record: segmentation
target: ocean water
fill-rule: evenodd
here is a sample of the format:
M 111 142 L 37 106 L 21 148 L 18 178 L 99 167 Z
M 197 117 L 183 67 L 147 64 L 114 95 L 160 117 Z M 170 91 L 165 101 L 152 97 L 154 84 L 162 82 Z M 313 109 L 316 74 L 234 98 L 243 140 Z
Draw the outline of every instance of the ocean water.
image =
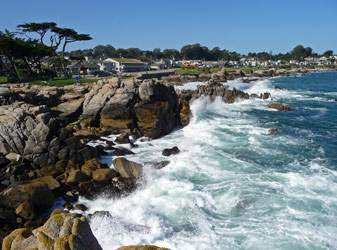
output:
M 189 125 L 157 140 L 140 142 L 136 142 L 139 146 L 128 159 L 144 164 L 145 175 L 140 188 L 131 195 L 118 199 L 107 199 L 102 197 L 94 201 L 88 201 L 83 198 L 79 201 L 89 206 L 89 213 L 100 210 L 109 211 L 113 217 L 95 218 L 90 222 L 93 232 L 104 250 L 112 250 L 124 245 L 149 244 L 180 250 L 249 249 L 337 249 L 337 103 L 327 98 L 337 98 L 337 72 L 307 74 L 297 77 L 286 77 L 263 79 L 248 84 L 235 80 L 224 84 L 252 93 L 270 92 L 273 100 L 262 100 L 258 99 L 240 100 L 233 104 L 226 104 L 217 98 L 213 103 L 206 97 L 195 100 L 191 106 L 193 117 Z M 274 111 L 266 106 L 273 102 L 280 102 L 291 106 L 295 110 L 288 112 Z M 152 169 L 146 162 L 156 162 L 169 159 L 171 164 L 160 170 Z M 161 155 L 162 149 L 178 146 L 181 151 L 178 155 L 167 157 Z M 276 128 L 281 132 L 271 135 L 267 132 L 271 128 Z M 274 91 L 274 85 L 287 89 L 287 91 Z M 111 164 L 112 155 L 101 160 Z M 194 84 L 189 84 L 187 88 L 193 88 Z

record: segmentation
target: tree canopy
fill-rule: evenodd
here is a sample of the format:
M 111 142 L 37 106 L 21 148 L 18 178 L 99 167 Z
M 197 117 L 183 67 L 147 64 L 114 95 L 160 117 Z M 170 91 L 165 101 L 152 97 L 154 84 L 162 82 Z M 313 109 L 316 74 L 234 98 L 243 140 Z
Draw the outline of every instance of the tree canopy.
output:
M 78 34 L 75 30 L 68 28 L 60 28 L 53 22 L 46 22 L 38 23 L 33 22 L 17 25 L 18 32 L 10 32 L 6 29 L 4 33 L 0 31 L 0 54 L 7 58 L 8 64 L 1 62 L 1 66 L 16 80 L 20 79 L 19 71 L 25 70 L 29 73 L 26 75 L 31 77 L 38 74 L 42 75 L 44 70 L 42 67 L 42 58 L 57 56 L 57 51 L 62 43 L 63 43 L 60 55 L 63 59 L 58 61 L 62 62 L 62 67 L 65 73 L 66 71 L 66 66 L 64 57 L 67 44 L 79 41 L 85 41 L 93 39 L 87 34 Z M 36 33 L 39 38 L 37 39 L 32 37 L 30 33 Z M 49 38 L 49 45 L 47 45 L 45 41 L 48 34 Z

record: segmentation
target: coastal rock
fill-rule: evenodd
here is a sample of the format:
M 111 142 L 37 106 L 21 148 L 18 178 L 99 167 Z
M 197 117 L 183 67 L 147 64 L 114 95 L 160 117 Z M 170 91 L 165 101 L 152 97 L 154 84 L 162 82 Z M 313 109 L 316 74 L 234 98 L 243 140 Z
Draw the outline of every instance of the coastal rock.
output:
M 130 143 L 129 135 L 130 136 L 128 133 L 124 133 L 119 136 L 117 137 L 118 138 L 114 141 L 120 144 L 123 144 Z
M 8 106 L 0 106 L 0 153 L 7 156 L 9 154 L 14 155 L 28 161 L 30 164 L 34 164 L 35 169 L 41 168 L 55 164 L 61 160 L 76 162 L 80 163 L 93 153 L 84 145 L 80 143 L 79 138 L 74 137 L 70 140 L 71 134 L 62 128 L 62 124 L 58 119 L 54 118 L 49 108 L 43 105 L 39 106 L 34 106 L 30 104 L 19 102 L 15 102 Z
M 275 134 L 279 132 L 279 130 L 275 128 L 272 128 L 268 130 L 269 134 Z
M 100 122 L 100 126 L 110 129 L 121 130 L 131 128 L 134 122 L 132 110 L 133 106 L 133 101 L 136 95 L 132 92 L 121 92 L 117 93 L 111 97 L 109 101 L 105 104 L 101 112 Z M 122 89 L 117 89 L 120 90 Z
M 61 197 L 67 202 L 77 202 L 78 200 L 78 195 L 70 191 L 69 191 Z
M 89 176 L 85 174 L 85 173 L 80 170 L 74 170 L 70 171 L 66 181 L 67 184 L 75 184 L 89 180 Z
M 189 124 L 190 119 L 191 115 L 191 111 L 190 106 L 189 104 L 192 97 L 190 93 L 188 92 L 185 92 L 181 93 L 179 98 L 180 116 L 180 122 L 182 126 L 185 126 Z
M 88 210 L 88 207 L 83 204 L 76 204 L 74 207 L 79 210 L 84 212 L 84 211 Z
M 43 226 L 32 231 L 30 228 L 24 228 L 18 229 L 14 231 L 3 240 L 2 247 L 3 250 L 11 250 L 40 249 L 65 249 L 76 250 L 80 249 L 87 250 L 101 250 L 101 247 L 94 236 L 86 219 L 82 216 L 75 214 L 64 212 L 62 213 L 56 213 L 51 216 Z
M 279 103 L 271 103 L 273 104 L 269 104 L 268 107 L 274 109 L 276 109 L 280 111 L 289 111 L 293 110 L 289 107 L 291 106 L 281 104 Z
M 84 96 L 83 98 L 72 100 L 65 102 L 63 102 L 53 109 L 54 110 L 60 112 L 59 117 L 62 119 L 66 119 L 67 123 L 72 122 L 78 119 L 78 117 L 82 114 L 82 110 L 84 101 Z
M 126 148 L 122 147 L 118 146 L 120 147 L 115 147 L 113 148 L 114 152 L 114 156 L 123 156 L 133 154 L 135 153 L 130 150 Z
M 150 166 L 155 169 L 161 169 L 167 166 L 170 162 L 171 161 L 162 161 L 158 162 L 146 162 L 144 163 Z
M 89 160 L 87 160 L 83 166 L 82 164 L 81 170 L 83 173 L 90 177 L 95 170 L 102 168 L 102 166 L 100 162 L 95 158 Z
M 265 94 L 264 92 L 262 96 L 262 93 L 260 98 L 264 100 L 267 99 L 269 99 L 271 97 L 270 93 L 266 92 Z
M 180 152 L 179 148 L 175 146 L 175 147 L 167 149 L 165 149 L 162 151 L 162 155 L 167 156 L 179 154 Z
M 113 164 L 117 172 L 124 178 L 133 178 L 137 180 L 138 179 L 141 177 L 143 172 L 142 165 L 139 164 L 135 162 L 129 161 L 126 159 L 122 157 L 120 158 L 118 158 L 113 161 Z
M 115 94 L 116 90 L 115 86 L 114 86 L 110 84 L 106 84 L 103 82 L 98 82 L 97 84 L 93 85 L 89 92 L 85 95 L 85 97 L 83 105 L 83 112 L 80 118 L 81 124 L 82 127 L 93 126 L 97 126 L 98 121 L 98 117 L 100 112 L 111 97 Z
M 112 178 L 117 176 L 117 174 L 114 170 L 109 168 L 104 168 L 106 169 L 98 169 L 93 172 L 92 175 L 93 180 L 97 181 L 98 182 L 107 182 L 112 179 Z
M 56 181 L 50 178 L 44 180 L 46 181 L 36 179 L 28 182 L 23 182 L 18 184 L 14 187 L 10 187 L 2 192 L 0 194 L 0 205 L 14 209 L 16 214 L 20 215 L 24 219 L 30 220 L 34 218 L 36 214 L 36 211 L 52 207 L 54 200 L 54 195 L 49 186 L 55 189 L 57 188 Z
M 163 84 L 159 82 L 147 82 L 146 84 L 142 83 L 140 87 L 144 84 L 147 90 L 143 96 L 143 102 L 136 104 L 134 108 L 135 113 L 137 122 L 137 126 L 139 130 L 144 136 L 152 138 L 157 138 L 170 132 L 178 125 L 179 110 L 178 103 L 178 98 L 175 92 L 173 87 L 167 87 Z
M 275 87 L 274 85 L 274 90 L 279 91 L 284 91 L 285 89 L 280 87 L 276 85 Z

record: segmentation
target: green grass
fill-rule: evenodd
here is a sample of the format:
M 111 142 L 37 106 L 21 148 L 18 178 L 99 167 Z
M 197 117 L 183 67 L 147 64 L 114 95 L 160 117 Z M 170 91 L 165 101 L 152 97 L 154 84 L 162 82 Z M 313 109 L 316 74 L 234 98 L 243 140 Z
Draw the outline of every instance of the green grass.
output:
M 8 78 L 6 77 L 0 77 L 0 83 L 4 83 L 8 82 Z
M 68 79 L 58 78 L 54 78 L 53 80 L 45 81 L 39 80 L 30 82 L 30 84 L 36 85 L 49 86 L 62 87 L 64 86 L 76 84 L 76 80 L 73 78 Z M 82 78 L 80 81 L 80 83 L 91 83 L 96 82 L 100 79 L 92 79 Z
M 131 75 L 129 76 L 124 76 L 120 77 L 121 82 L 123 80 L 127 80 L 132 78 L 135 77 Z
M 208 68 L 204 67 L 206 68 L 183 68 L 175 70 L 176 73 L 187 74 L 208 74 L 222 70 L 219 68 Z

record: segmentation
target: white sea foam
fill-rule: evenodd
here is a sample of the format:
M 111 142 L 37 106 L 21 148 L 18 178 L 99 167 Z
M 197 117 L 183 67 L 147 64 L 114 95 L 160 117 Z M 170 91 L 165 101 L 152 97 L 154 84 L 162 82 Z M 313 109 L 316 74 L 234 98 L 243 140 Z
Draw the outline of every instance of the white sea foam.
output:
M 177 85 L 173 87 L 177 90 L 197 90 L 197 86 L 199 85 L 203 85 L 206 83 L 204 82 L 188 82 L 188 83 L 181 85 Z

